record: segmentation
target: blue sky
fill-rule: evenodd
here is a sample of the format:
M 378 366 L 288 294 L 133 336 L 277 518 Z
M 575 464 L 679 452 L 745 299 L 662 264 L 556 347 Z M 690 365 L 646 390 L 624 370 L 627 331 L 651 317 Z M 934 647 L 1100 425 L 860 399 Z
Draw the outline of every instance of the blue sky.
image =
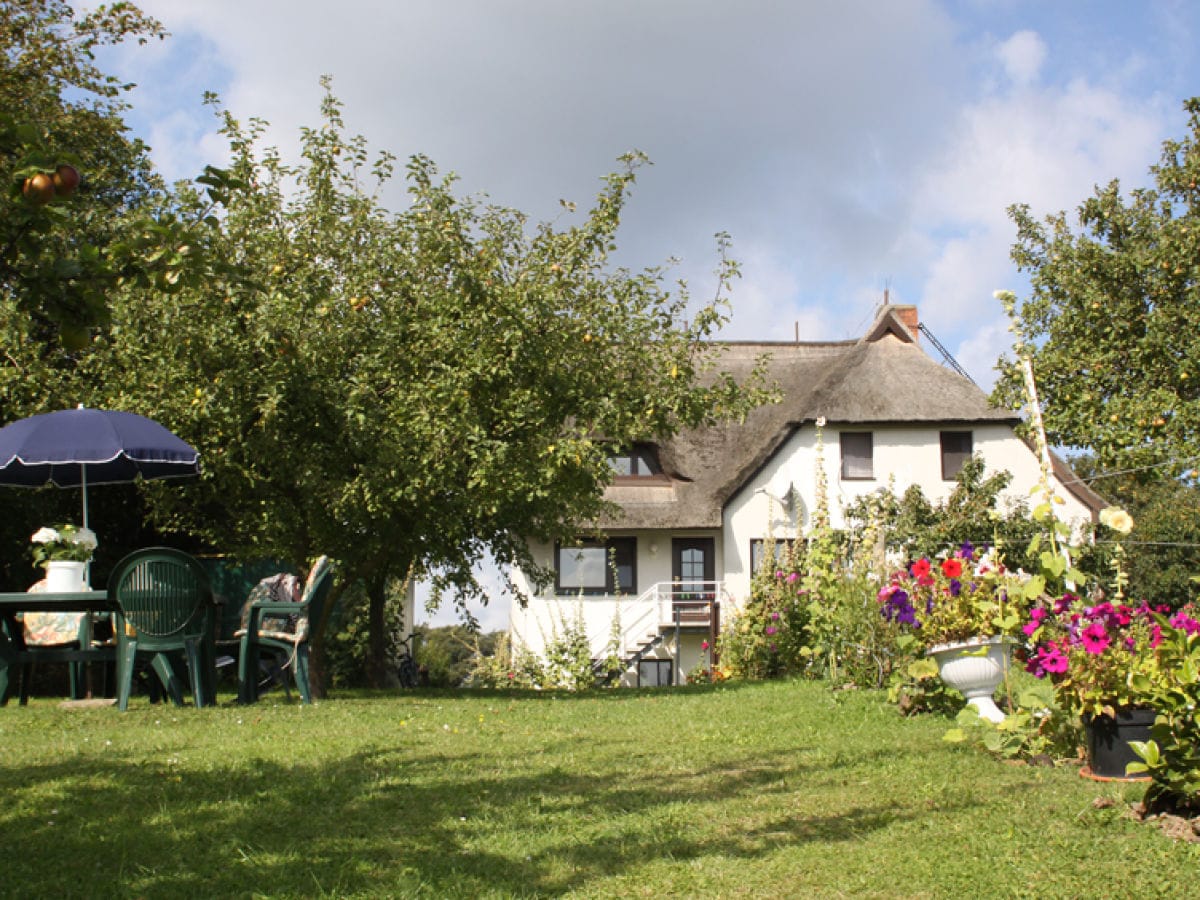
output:
M 1005 209 L 1024 202 L 1040 215 L 1073 208 L 1099 183 L 1145 184 L 1163 140 L 1183 134 L 1182 100 L 1200 92 L 1200 5 L 1187 0 L 1092 2 L 1081 0 L 843 0 L 837 3 L 706 0 L 339 0 L 142 0 L 173 35 L 165 43 L 110 50 L 101 63 L 136 84 L 129 119 L 168 178 L 188 177 L 223 159 L 223 147 L 201 93 L 211 89 L 237 117 L 270 121 L 270 142 L 290 154 L 300 126 L 316 123 L 321 75 L 331 75 L 350 129 L 402 158 L 422 152 L 461 177 L 461 186 L 542 219 L 558 215 L 560 197 L 586 206 L 620 153 L 637 148 L 655 163 L 642 171 L 621 233 L 621 263 L 637 267 L 675 258 L 697 297 L 711 294 L 715 231 L 729 231 L 744 274 L 734 293 L 729 339 L 792 339 L 838 339 L 859 336 L 887 289 L 893 302 L 917 303 L 921 318 L 979 383 L 988 385 L 1009 337 L 993 290 L 1025 286 L 1007 257 L 1015 233 Z M 402 183 L 385 199 L 403 204 Z

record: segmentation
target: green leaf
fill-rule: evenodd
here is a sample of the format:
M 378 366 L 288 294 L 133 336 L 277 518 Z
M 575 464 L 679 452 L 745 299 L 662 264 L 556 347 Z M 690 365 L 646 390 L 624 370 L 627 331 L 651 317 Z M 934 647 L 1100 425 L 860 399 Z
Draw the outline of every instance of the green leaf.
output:
M 1043 570 L 1056 577 L 1061 576 L 1066 569 L 1066 561 L 1063 557 L 1045 550 L 1039 557 Z
M 1022 596 L 1026 599 L 1033 599 L 1038 597 L 1044 592 L 1046 585 L 1045 579 L 1039 575 L 1035 575 L 1026 582 L 1022 590 Z

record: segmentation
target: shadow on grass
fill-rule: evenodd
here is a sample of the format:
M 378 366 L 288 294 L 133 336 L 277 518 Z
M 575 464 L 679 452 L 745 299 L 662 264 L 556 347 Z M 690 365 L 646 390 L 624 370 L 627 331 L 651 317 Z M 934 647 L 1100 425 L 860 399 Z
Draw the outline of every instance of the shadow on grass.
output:
M 761 819 L 755 802 L 772 793 L 801 797 L 801 785 L 830 776 L 828 769 L 800 763 L 801 751 L 746 755 L 735 762 L 599 773 L 570 771 L 558 757 L 543 763 L 473 753 L 412 755 L 411 747 L 365 750 L 322 765 L 299 758 L 287 765 L 254 758 L 204 771 L 183 770 L 169 757 L 151 764 L 120 758 L 77 757 L 32 767 L 0 767 L 0 794 L 9 798 L 0 814 L 0 842 L 5 848 L 5 884 L 21 896 L 147 897 L 346 894 L 455 896 L 550 895 L 586 888 L 592 880 L 624 876 L 655 860 L 749 859 L 812 842 L 846 841 L 927 812 L 886 802 L 807 812 L 796 803 L 796 814 Z

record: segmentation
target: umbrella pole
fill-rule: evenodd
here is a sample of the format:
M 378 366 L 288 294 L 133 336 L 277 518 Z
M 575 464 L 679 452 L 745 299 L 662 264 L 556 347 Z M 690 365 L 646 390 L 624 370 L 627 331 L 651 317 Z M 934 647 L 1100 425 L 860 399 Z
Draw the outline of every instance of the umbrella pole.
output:
M 86 464 L 81 464 L 82 511 L 82 522 L 84 530 L 88 528 L 88 502 L 87 495 Z M 84 577 L 84 582 L 85 586 L 90 586 L 90 559 L 85 562 Z

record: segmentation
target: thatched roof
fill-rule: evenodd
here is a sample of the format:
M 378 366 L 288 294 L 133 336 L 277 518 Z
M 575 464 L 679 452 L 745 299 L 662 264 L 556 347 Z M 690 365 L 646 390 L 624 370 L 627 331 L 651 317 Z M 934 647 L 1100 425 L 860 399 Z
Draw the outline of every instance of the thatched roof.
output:
M 986 395 L 971 382 L 937 362 L 922 350 L 913 331 L 916 311 L 909 307 L 885 306 L 862 339 L 838 342 L 794 343 L 731 343 L 724 345 L 719 367 L 738 378 L 748 375 L 759 358 L 767 355 L 769 377 L 783 394 L 783 401 L 754 410 L 744 423 L 685 431 L 659 447 L 660 462 L 671 482 L 651 487 L 622 482 L 611 487 L 606 496 L 622 505 L 622 514 L 600 523 L 603 528 L 720 528 L 723 507 L 732 495 L 769 460 L 795 429 L 824 417 L 829 425 L 867 425 L 1017 423 L 1016 414 L 991 406 Z

